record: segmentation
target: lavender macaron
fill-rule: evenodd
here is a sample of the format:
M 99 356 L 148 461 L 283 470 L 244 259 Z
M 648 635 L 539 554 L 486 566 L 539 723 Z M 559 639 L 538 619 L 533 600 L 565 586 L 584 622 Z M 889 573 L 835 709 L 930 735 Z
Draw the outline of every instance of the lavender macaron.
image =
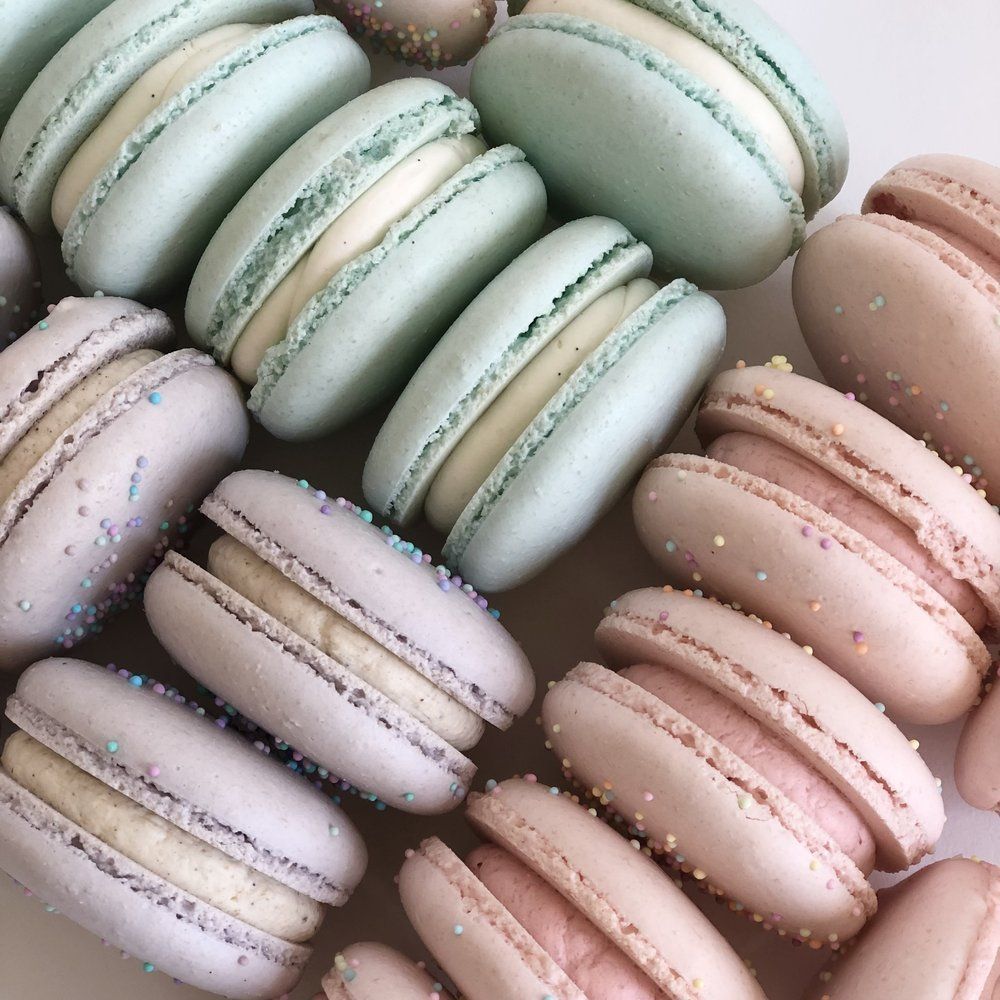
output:
M 17 338 L 37 320 L 41 303 L 41 285 L 38 258 L 26 230 L 6 208 L 0 208 L 0 349 Z

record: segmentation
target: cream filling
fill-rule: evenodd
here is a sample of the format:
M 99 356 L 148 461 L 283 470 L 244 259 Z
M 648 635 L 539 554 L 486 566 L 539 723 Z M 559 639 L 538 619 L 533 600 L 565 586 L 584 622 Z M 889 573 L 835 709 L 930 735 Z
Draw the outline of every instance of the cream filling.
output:
M 801 152 L 787 124 L 770 99 L 726 59 L 707 44 L 665 19 L 626 0 L 528 0 L 524 13 L 566 13 L 607 26 L 657 49 L 719 94 L 726 102 L 735 107 L 761 137 L 784 169 L 791 187 L 801 195 L 804 187 L 805 170 Z
M 483 736 L 484 722 L 474 713 L 456 701 L 417 671 L 286 577 L 277 569 L 230 536 L 224 534 L 210 548 L 207 567 L 214 576 L 382 693 L 457 749 L 463 751 L 475 746 Z
M 469 502 L 506 453 L 549 401 L 594 350 L 602 344 L 618 325 L 657 292 L 658 286 L 649 279 L 641 278 L 606 293 L 565 326 L 519 373 L 466 432 L 438 472 L 429 491 L 425 505 L 426 518 L 440 532 L 448 534 Z
M 318 293 L 349 263 L 380 244 L 392 226 L 403 219 L 463 167 L 485 152 L 487 148 L 481 139 L 468 134 L 459 138 L 442 138 L 429 143 L 409 155 L 350 204 L 331 224 L 325 232 L 271 293 L 243 330 L 232 354 L 231 367 L 240 380 L 251 386 L 257 382 L 257 370 L 267 350 L 284 339 L 289 327 L 308 302 Z
M 205 70 L 237 49 L 266 27 L 260 25 L 232 24 L 219 27 L 186 42 L 147 71 L 121 96 L 101 123 L 80 146 L 61 174 L 52 199 L 52 218 L 58 232 L 64 232 L 77 205 L 106 164 L 112 159 L 130 135 L 151 113 L 171 99 Z
M 321 904 L 233 859 L 162 818 L 87 773 L 22 732 L 15 732 L 6 743 L 0 761 L 12 779 L 72 822 L 144 868 L 209 905 L 260 930 L 290 942 L 305 942 L 315 935 L 325 914 Z
M 33 425 L 0 462 L 0 505 L 12 494 L 21 480 L 66 430 L 94 404 L 122 381 L 160 356 L 160 352 L 146 349 L 134 352 L 107 363 L 99 370 L 81 381 L 59 400 Z

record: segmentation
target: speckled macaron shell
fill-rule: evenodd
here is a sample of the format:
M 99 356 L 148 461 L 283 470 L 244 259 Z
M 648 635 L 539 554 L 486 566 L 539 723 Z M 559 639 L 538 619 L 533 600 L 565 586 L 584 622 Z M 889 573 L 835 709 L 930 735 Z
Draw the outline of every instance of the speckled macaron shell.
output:
M 360 4 L 347 0 L 320 0 L 320 6 L 342 19 L 353 33 L 370 41 L 377 51 L 385 51 L 409 65 L 416 64 L 428 69 L 439 69 L 464 64 L 474 57 L 484 43 L 496 17 L 497 7 L 495 0 L 381 0 L 376 4 Z
M 261 173 L 310 128 L 368 87 L 371 69 L 364 54 L 335 18 L 312 15 L 270 26 L 212 66 L 145 119 L 96 178 L 73 213 L 63 237 L 63 254 L 70 276 L 83 288 L 144 297 L 164 294 L 191 273 L 219 224 Z
M 227 532 L 456 699 L 491 724 L 506 729 L 529 708 L 534 695 L 534 676 L 525 654 L 499 622 L 456 586 L 443 587 L 435 570 L 386 544 L 390 537 L 345 507 L 316 498 L 315 492 L 277 473 L 241 471 L 226 478 L 204 503 L 201 510 Z
M 13 3 L 5 5 L 3 33 L 0 37 L 0 133 L 5 126 L 17 103 L 42 69 L 70 37 L 108 4 L 110 0 L 35 0 L 31 3 Z
M 553 199 L 577 214 L 602 213 L 617 218 L 652 247 L 660 271 L 685 276 L 706 288 L 739 287 L 760 281 L 802 242 L 807 211 L 774 158 L 742 116 L 711 89 L 656 49 L 611 29 L 569 14 L 524 14 L 503 25 L 476 62 L 472 80 L 473 99 L 483 114 L 486 133 L 495 140 L 512 141 L 525 149 L 548 183 Z M 746 2 L 666 4 L 651 0 L 640 5 L 687 29 L 721 52 L 774 101 L 795 134 L 806 164 L 808 215 L 840 189 L 846 171 L 847 147 L 843 126 L 827 93 L 796 48 L 756 6 Z M 662 164 L 671 164 L 666 184 Z
M 565 897 L 632 960 L 667 998 L 723 1000 L 762 1000 L 763 994 L 746 966 L 695 906 L 649 858 L 567 795 L 539 784 L 512 778 L 499 784 L 490 793 L 470 797 L 466 818 L 481 836 L 505 849 Z
M 902 871 L 933 850 L 946 821 L 940 791 L 930 771 L 896 726 L 853 686 L 787 638 L 736 611 L 708 600 L 655 588 L 631 592 L 616 600 L 596 631 L 597 646 L 608 665 L 617 670 L 636 664 L 664 664 L 707 686 L 763 724 L 844 795 L 860 813 L 877 842 L 876 864 L 881 870 Z M 646 811 L 640 801 L 634 808 Z
M 697 430 L 704 446 L 725 433 L 741 431 L 763 436 L 793 450 L 840 478 L 910 528 L 929 556 L 955 578 L 967 581 L 986 605 L 992 623 L 1000 620 L 1000 517 L 972 487 L 919 442 L 865 406 L 816 381 L 773 368 L 749 367 L 722 372 L 709 386 L 699 412 Z M 759 387 L 774 391 L 771 399 L 764 396 Z
M 404 909 L 418 935 L 467 1000 L 491 1000 L 505 996 L 531 998 L 557 997 L 561 1000 L 587 1000 L 583 993 L 464 863 L 436 837 L 426 840 L 407 858 L 397 879 Z
M 380 431 L 365 466 L 363 485 L 366 498 L 380 513 L 404 525 L 418 518 L 433 480 L 458 442 L 514 378 L 562 329 L 602 295 L 634 279 L 648 275 L 652 265 L 651 252 L 618 223 L 606 218 L 593 217 L 571 222 L 534 243 L 483 290 L 436 345 L 406 387 Z
M 28 234 L 17 220 L 4 208 L 0 207 L 0 350 L 23 333 L 37 320 L 41 305 L 41 274 L 38 258 Z
M 2 667 L 15 670 L 48 651 L 69 648 L 103 628 L 105 620 L 134 601 L 159 555 L 188 532 L 194 504 L 239 461 L 247 444 L 248 428 L 242 397 L 233 380 L 198 351 L 184 350 L 163 356 L 140 369 L 86 411 L 35 464 L 0 508 L 0 633 L 4 640 Z
M 114 672 L 72 659 L 51 659 L 38 662 L 25 672 L 7 706 L 7 716 L 35 739 L 111 787 L 226 854 L 312 898 L 335 905 L 344 903 L 363 875 L 368 860 L 363 841 L 343 812 L 328 798 L 260 752 L 236 733 L 223 730 L 188 706 L 159 695 L 150 686 L 136 687 Z M 148 772 L 154 763 L 160 771 L 154 779 Z M 117 744 L 112 754 L 108 747 L 109 740 Z
M 311 949 L 285 942 L 225 914 L 163 880 L 97 839 L 18 785 L 0 769 L 0 868 L 45 903 L 124 953 L 135 956 L 151 970 L 158 970 L 192 986 L 240 1000 L 266 1000 L 292 989 L 300 979 Z
M 403 386 L 435 341 L 488 282 L 538 237 L 545 219 L 546 195 L 541 179 L 520 150 L 510 145 L 496 147 L 470 162 L 404 218 L 391 227 L 381 244 L 344 267 L 320 293 L 313 297 L 291 325 L 285 339 L 268 351 L 258 369 L 258 381 L 251 394 L 250 408 L 266 428 L 280 438 L 294 440 L 315 437 L 339 427 Z
M 266 23 L 313 12 L 309 0 L 180 0 L 117 0 L 113 3 L 89 1 L 95 17 L 84 27 L 81 20 L 77 32 L 37 76 L 13 114 L 0 143 L 0 194 L 23 215 L 32 230 L 42 233 L 52 231 L 51 199 L 60 175 L 74 153 L 124 93 L 146 70 L 190 39 L 227 23 Z M 48 2 L 18 5 L 32 10 L 53 5 Z M 86 4 L 58 4 L 61 11 Z
M 320 766 L 393 807 L 419 814 L 438 814 L 454 808 L 463 798 L 477 770 L 471 761 L 386 696 L 199 567 L 175 553 L 169 553 L 164 563 L 152 574 L 143 598 L 150 626 L 170 656 L 211 691 Z
M 1000 376 L 1000 351 L 996 347 L 1000 310 L 1000 284 L 996 278 L 1000 249 L 1000 169 L 958 157 L 921 157 L 898 166 L 872 188 L 862 216 L 846 217 L 812 235 L 797 258 L 793 281 L 794 304 L 805 339 L 825 377 L 840 390 L 857 392 L 872 407 L 930 445 L 997 500 L 1000 477 L 1000 450 L 991 420 L 993 387 Z M 962 358 L 975 358 L 972 365 L 957 364 Z
M 759 922 L 785 930 L 794 938 L 822 940 L 852 937 L 876 910 L 875 894 L 859 868 L 822 829 L 753 769 L 657 697 L 605 667 L 582 662 L 548 692 L 542 707 L 543 724 L 555 751 L 576 781 L 609 796 L 630 822 L 637 811 L 651 846 L 681 854 L 688 871 L 701 869 L 705 885 L 761 917 Z
M 323 993 L 319 995 L 319 1000 L 427 1000 L 436 992 L 440 1000 L 451 1000 L 451 995 L 425 971 L 400 953 L 380 943 L 364 942 L 348 946 L 338 957 L 338 965 L 322 979 Z
M 681 279 L 662 289 L 628 317 L 576 371 L 516 441 L 460 515 L 443 548 L 446 559 L 488 590 L 503 591 L 524 582 L 581 538 L 619 498 L 652 455 L 680 429 L 720 357 L 725 343 L 725 316 L 719 303 Z
M 676 586 L 697 588 L 759 615 L 814 649 L 817 656 L 874 701 L 882 702 L 893 721 L 932 724 L 952 721 L 972 706 L 990 661 L 986 647 L 961 615 L 912 571 L 842 522 L 785 489 L 723 463 L 695 456 L 669 455 L 656 460 L 645 472 L 634 495 L 633 510 L 640 541 Z
M 817 985 L 807 993 L 810 1000 L 940 1000 L 974 1000 L 994 996 L 998 980 L 997 954 L 1000 949 L 1000 870 L 992 864 L 956 857 L 935 863 L 879 894 L 879 914 L 845 956 L 833 960 Z
M 279 283 L 350 203 L 421 146 L 443 137 L 456 137 L 476 131 L 479 117 L 473 106 L 443 85 L 423 78 L 393 81 L 359 96 L 306 133 L 261 176 L 219 228 L 202 257 L 191 284 L 186 305 L 186 324 L 194 340 L 227 364 L 240 334 Z

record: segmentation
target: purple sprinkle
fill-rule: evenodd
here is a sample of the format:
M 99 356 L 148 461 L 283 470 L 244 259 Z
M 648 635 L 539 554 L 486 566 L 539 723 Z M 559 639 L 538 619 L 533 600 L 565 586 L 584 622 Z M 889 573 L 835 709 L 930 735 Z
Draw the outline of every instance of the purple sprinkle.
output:
M 323 504 L 320 508 L 320 513 L 323 515 L 329 515 L 331 512 L 331 508 L 328 504 Z
M 441 590 L 445 592 L 449 591 L 451 587 L 450 581 L 445 577 L 441 576 L 438 581 L 438 585 Z
M 822 549 L 828 550 L 832 547 L 833 543 L 831 539 L 827 538 L 823 538 L 820 543 Z

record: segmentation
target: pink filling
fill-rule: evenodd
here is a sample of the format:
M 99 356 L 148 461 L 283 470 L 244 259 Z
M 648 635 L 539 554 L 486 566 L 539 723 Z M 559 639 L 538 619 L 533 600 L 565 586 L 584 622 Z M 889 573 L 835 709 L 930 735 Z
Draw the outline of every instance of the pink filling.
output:
M 794 493 L 834 516 L 893 556 L 923 580 L 960 613 L 978 633 L 986 627 L 987 615 L 985 607 L 969 584 L 953 577 L 919 544 L 913 532 L 880 506 L 857 492 L 849 485 L 792 450 L 766 438 L 743 432 L 733 432 L 720 437 L 706 449 L 709 457 L 765 479 Z
M 866 876 L 874 868 L 875 846 L 871 832 L 857 811 L 839 791 L 797 755 L 783 740 L 767 731 L 758 721 L 721 695 L 704 685 L 669 667 L 657 665 L 636 665 L 621 671 L 622 676 L 654 695 L 702 729 L 780 790 L 818 824 L 857 865 Z
M 552 959 L 591 1000 L 664 1000 L 664 995 L 612 941 L 567 900 L 540 877 L 504 849 L 490 843 L 474 849 L 465 862 L 487 888 Z

